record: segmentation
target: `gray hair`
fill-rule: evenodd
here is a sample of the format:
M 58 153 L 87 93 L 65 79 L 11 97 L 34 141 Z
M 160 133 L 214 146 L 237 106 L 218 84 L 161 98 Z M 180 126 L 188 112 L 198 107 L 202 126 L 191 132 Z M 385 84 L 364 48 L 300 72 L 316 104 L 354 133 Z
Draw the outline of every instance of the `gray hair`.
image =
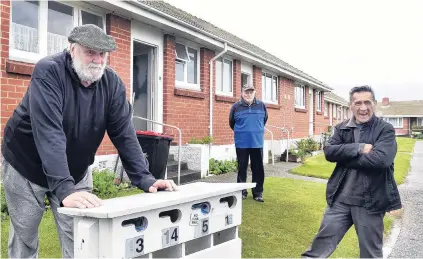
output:
M 355 93 L 364 92 L 370 92 L 372 94 L 372 98 L 374 102 L 376 100 L 375 95 L 373 90 L 370 86 L 366 85 L 362 85 L 364 86 L 357 86 L 352 88 L 349 93 L 350 102 L 354 101 L 353 100 L 353 96 Z

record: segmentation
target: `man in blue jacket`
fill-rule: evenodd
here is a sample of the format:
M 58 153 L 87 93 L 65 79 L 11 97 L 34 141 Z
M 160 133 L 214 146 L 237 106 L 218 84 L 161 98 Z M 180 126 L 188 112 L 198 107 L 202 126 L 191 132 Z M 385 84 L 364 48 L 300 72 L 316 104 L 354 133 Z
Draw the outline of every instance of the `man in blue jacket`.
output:
M 58 207 L 94 208 L 101 205 L 102 201 L 92 193 L 93 185 L 92 178 L 87 169 L 94 162 L 95 154 L 103 139 L 106 131 L 118 151 L 125 169 L 133 185 L 147 192 L 156 192 L 161 189 L 172 191 L 178 189 L 172 181 L 156 179 L 148 170 L 148 165 L 138 142 L 132 120 L 131 107 L 126 97 L 126 88 L 119 76 L 106 65 L 109 53 L 115 50 L 116 45 L 114 39 L 97 26 L 90 24 L 74 28 L 69 36 L 70 48 L 60 53 L 41 59 L 35 66 L 28 89 L 22 100 L 5 126 L 2 147 L 2 179 L 11 222 L 9 235 L 8 254 L 10 258 L 35 258 L 38 254 L 38 228 L 45 210 L 44 199 L 47 194 L 54 215 L 62 250 L 62 258 L 73 258 L 74 252 L 73 227 L 73 219 L 69 216 L 58 213 Z
M 376 102 L 374 93 L 371 87 L 367 86 L 354 87 L 350 92 L 350 108 L 353 113 L 353 117 L 335 126 L 330 142 L 324 149 L 325 156 L 328 161 L 337 163 L 328 183 L 326 193 L 327 207 L 324 214 L 320 228 L 311 246 L 302 256 L 317 258 L 325 258 L 330 256 L 351 226 L 354 225 L 358 238 L 361 258 L 382 258 L 383 236 L 384 224 L 383 219 L 386 212 L 402 208 L 399 192 L 394 177 L 394 162 L 397 150 L 395 131 L 392 125 L 380 118 L 376 117 L 374 113 Z
M 229 125 L 234 132 L 234 136 L 238 165 L 238 173 L 237 182 L 246 182 L 247 178 L 247 171 L 249 160 L 251 160 L 252 182 L 256 183 L 256 187 L 252 189 L 253 199 L 260 202 L 264 202 L 263 197 L 264 171 L 263 160 L 264 128 L 268 118 L 267 108 L 264 103 L 256 99 L 255 94 L 256 94 L 255 87 L 251 85 L 247 85 L 242 88 L 242 96 L 241 100 L 234 104 L 230 110 L 229 121 Z M 243 199 L 246 199 L 248 194 L 247 190 L 243 190 Z

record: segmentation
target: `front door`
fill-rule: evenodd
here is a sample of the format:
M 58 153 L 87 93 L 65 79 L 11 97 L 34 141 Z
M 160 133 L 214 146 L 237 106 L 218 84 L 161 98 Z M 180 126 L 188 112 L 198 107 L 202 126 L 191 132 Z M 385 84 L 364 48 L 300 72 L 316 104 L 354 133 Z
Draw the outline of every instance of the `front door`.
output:
M 134 116 L 140 117 L 151 120 L 154 118 L 154 111 L 153 106 L 155 83 L 154 76 L 155 48 L 151 46 L 135 41 L 134 40 L 133 62 L 133 91 L 132 95 L 133 101 Z M 154 126 L 151 122 L 135 118 L 133 119 L 135 130 L 153 130 Z

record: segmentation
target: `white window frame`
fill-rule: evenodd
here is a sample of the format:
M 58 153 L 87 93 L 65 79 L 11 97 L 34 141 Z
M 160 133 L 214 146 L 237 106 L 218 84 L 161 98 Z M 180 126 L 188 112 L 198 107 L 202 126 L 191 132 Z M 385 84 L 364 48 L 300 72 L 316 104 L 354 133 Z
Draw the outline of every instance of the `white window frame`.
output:
M 12 18 L 12 7 L 13 3 L 11 3 L 10 9 L 9 46 L 9 59 L 14 61 L 18 61 L 28 63 L 35 63 L 46 56 L 47 56 L 47 50 L 48 46 L 47 42 L 48 36 L 48 31 L 47 27 L 48 23 L 48 1 L 39 1 L 38 16 L 39 23 L 38 26 L 38 30 L 39 46 L 43 46 L 39 49 L 39 53 L 34 53 L 12 49 L 11 47 L 12 36 L 11 38 Z M 101 17 L 103 21 L 103 30 L 106 30 L 106 10 L 99 8 L 87 3 L 66 1 L 57 1 L 58 3 L 63 4 L 69 6 L 73 8 L 73 25 L 77 26 L 82 23 L 82 17 L 81 10 Z
M 423 126 L 423 117 L 418 117 L 416 121 L 416 126 L 421 127 Z
M 243 74 L 247 76 L 247 85 L 250 84 L 252 84 L 252 75 L 250 73 L 246 72 L 241 72 L 241 83 L 242 81 L 242 76 Z M 242 84 L 241 87 L 242 89 Z
M 231 74 L 230 87 L 231 88 L 230 92 L 224 91 L 222 89 L 218 89 L 217 78 L 217 63 L 214 64 L 216 64 L 215 71 L 216 71 L 215 76 L 215 80 L 216 94 L 220 95 L 229 96 L 234 96 L 234 89 L 233 85 L 234 77 L 234 63 L 233 58 L 226 56 L 224 56 L 217 59 L 222 63 L 221 78 L 221 85 L 223 89 L 223 77 L 224 73 L 223 68 L 224 61 L 230 61 L 230 70 Z
M 187 47 L 193 49 L 197 51 L 197 64 L 196 71 L 197 76 L 196 81 L 198 83 L 192 84 L 194 83 L 188 83 L 187 79 L 188 77 L 187 65 L 184 65 L 184 81 L 178 81 L 176 78 L 176 71 L 172 71 L 175 73 L 175 87 L 178 88 L 192 90 L 201 91 L 200 82 L 200 55 L 201 57 L 200 51 L 200 47 L 199 45 L 189 41 L 183 39 L 177 38 L 175 41 L 175 60 L 172 62 L 176 62 L 177 60 L 183 62 L 187 62 L 185 61 L 177 58 L 176 49 L 176 43 L 181 44 L 185 46 L 186 48 L 187 53 L 188 51 Z
M 304 109 L 306 108 L 306 100 L 305 85 L 297 84 L 296 83 L 294 90 L 294 98 L 295 108 L 299 108 Z M 297 95 L 298 97 L 297 91 L 302 91 L 302 100 L 297 100 Z
M 338 108 L 336 104 L 332 104 L 332 108 L 333 118 L 335 119 L 339 118 L 337 117 L 338 111 L 337 110 Z
M 279 79 L 277 75 L 268 71 L 262 71 L 261 75 L 262 89 L 262 98 L 263 102 L 273 104 L 278 104 L 279 86 Z M 266 89 L 267 85 L 263 85 L 263 75 L 266 79 L 266 76 L 271 76 L 272 80 L 272 84 L 273 83 L 273 79 L 276 79 L 276 90 L 275 88 L 276 93 L 273 93 L 273 86 L 272 85 L 269 87 L 272 87 L 271 90 L 272 96 L 270 100 L 266 99 Z M 275 94 L 275 96 L 272 95 Z
M 322 91 L 316 91 L 316 111 L 321 112 L 322 112 Z
M 384 117 L 383 119 L 387 122 L 391 124 L 394 128 L 403 128 L 403 121 L 404 121 L 402 117 Z M 395 122 L 397 123 L 392 123 L 393 120 L 397 121 Z
M 324 104 L 324 108 L 325 106 L 324 111 L 324 116 L 328 116 L 329 112 L 329 102 L 326 102 L 325 100 Z

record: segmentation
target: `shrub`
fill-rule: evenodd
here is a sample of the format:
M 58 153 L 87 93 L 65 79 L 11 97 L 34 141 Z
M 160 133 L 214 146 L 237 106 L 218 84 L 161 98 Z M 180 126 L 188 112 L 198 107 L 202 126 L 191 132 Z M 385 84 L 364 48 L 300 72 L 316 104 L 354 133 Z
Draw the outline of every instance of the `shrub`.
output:
M 204 138 L 200 139 L 195 138 L 195 137 L 191 139 L 188 143 L 189 144 L 208 144 L 213 143 L 213 137 L 209 136 L 205 136 Z
M 238 167 L 238 165 L 237 161 L 232 161 L 228 160 L 222 161 L 216 160 L 212 158 L 209 162 L 210 168 L 210 173 L 216 175 L 222 174 L 230 172 L 236 172 Z

